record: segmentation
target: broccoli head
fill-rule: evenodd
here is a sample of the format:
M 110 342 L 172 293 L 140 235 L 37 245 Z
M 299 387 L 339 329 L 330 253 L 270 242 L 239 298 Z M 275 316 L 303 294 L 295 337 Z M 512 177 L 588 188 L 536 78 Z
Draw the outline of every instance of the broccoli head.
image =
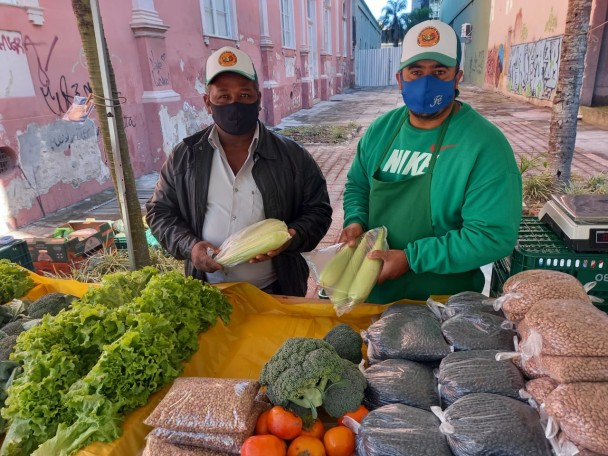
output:
M 336 418 L 340 417 L 346 413 L 356 410 L 361 404 L 364 398 L 364 393 L 367 383 L 364 375 L 357 365 L 345 359 L 341 359 L 343 367 L 342 376 L 342 380 L 337 383 L 330 383 L 325 390 L 323 400 L 323 406 L 326 412 L 331 416 Z
M 273 404 L 288 407 L 292 403 L 306 409 L 310 410 L 315 419 L 317 415 L 316 407 L 322 405 L 325 388 L 329 382 L 336 383 L 340 381 L 343 367 L 341 359 L 332 346 L 320 339 L 308 338 L 289 338 L 283 344 L 263 367 L 259 381 L 262 386 L 268 386 L 267 395 Z
M 29 316 L 33 318 L 42 318 L 45 314 L 49 314 L 53 316 L 57 315 L 62 310 L 69 307 L 74 300 L 79 299 L 75 296 L 57 292 L 53 292 L 45 295 L 30 304 L 27 311 Z
M 347 324 L 341 323 L 332 328 L 325 336 L 323 340 L 332 345 L 341 358 L 347 359 L 353 363 L 358 364 L 362 361 L 362 352 L 361 350 L 363 342 L 362 338 L 359 333 Z

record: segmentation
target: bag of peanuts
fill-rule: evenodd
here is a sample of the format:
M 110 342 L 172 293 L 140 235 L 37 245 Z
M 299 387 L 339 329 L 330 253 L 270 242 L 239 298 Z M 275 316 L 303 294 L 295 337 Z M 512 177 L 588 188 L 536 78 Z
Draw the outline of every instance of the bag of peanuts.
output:
M 508 278 L 504 283 L 502 296 L 494 301 L 494 309 L 502 309 L 508 319 L 514 321 L 520 321 L 538 300 L 550 298 L 573 299 L 591 302 L 586 289 L 575 277 L 559 271 L 551 270 L 540 270 L 534 269 L 520 272 Z
M 585 356 L 581 357 L 575 356 L 563 356 L 539 355 L 537 362 L 541 371 L 551 378 L 560 383 L 591 382 L 608 382 L 608 357 L 597 357 Z
M 533 379 L 526 382 L 525 390 L 520 392 L 520 397 L 530 400 L 531 399 L 535 402 L 531 405 L 536 407 L 544 404 L 546 397 L 560 384 L 548 377 L 541 377 L 539 378 Z
M 575 383 L 560 385 L 547 396 L 545 403 L 545 409 L 551 420 L 555 420 L 559 428 L 570 441 L 587 449 L 604 455 L 608 454 L 608 432 L 606 432 L 608 423 L 608 408 L 607 404 L 608 392 L 608 383 L 588 383 Z
M 154 410 L 146 419 L 144 423 L 150 426 L 175 431 L 197 433 L 195 432 L 218 433 L 239 433 L 248 432 L 251 426 L 250 417 L 253 413 L 255 398 L 259 388 L 259 384 L 256 380 L 242 379 L 182 377 L 176 379 L 169 391 Z
M 517 326 L 523 340 L 520 346 L 520 351 L 527 357 L 537 356 L 541 354 L 546 355 L 586 357 L 608 357 L 608 315 L 593 306 L 590 302 L 585 300 L 559 299 L 540 299 L 530 310 L 526 315 L 523 325 Z
M 581 446 L 576 445 L 570 441 L 564 433 L 560 432 L 552 441 L 553 448 L 556 455 L 557 456 L 604 456 Z

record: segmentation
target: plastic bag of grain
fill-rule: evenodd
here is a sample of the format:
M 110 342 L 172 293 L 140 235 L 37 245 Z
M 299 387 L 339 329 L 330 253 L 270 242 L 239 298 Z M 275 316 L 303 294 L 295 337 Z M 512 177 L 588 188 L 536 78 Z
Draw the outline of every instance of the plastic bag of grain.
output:
M 607 430 L 608 420 L 608 383 L 573 383 L 560 385 L 548 395 L 545 401 L 545 409 L 548 415 L 557 422 L 562 432 L 574 443 L 590 450 L 603 454 L 608 454 L 608 434 Z
M 592 357 L 562 356 L 540 355 L 537 362 L 541 370 L 549 377 L 560 383 L 591 382 L 608 382 L 608 357 Z
M 471 291 L 467 291 L 458 293 L 449 297 L 442 310 L 442 317 L 444 321 L 462 312 L 477 314 L 482 312 L 504 317 L 504 313 L 500 310 L 495 310 L 493 306 L 494 300 L 480 293 Z
M 519 399 L 519 391 L 523 388 L 525 383 L 522 373 L 509 359 L 497 361 L 495 357 L 498 351 L 492 350 L 476 350 L 451 353 L 442 360 L 437 373 L 440 394 L 443 406 L 449 406 L 458 399 L 468 394 L 475 393 L 493 393 Z
M 548 377 L 541 377 L 539 378 L 533 379 L 526 382 L 525 389 L 526 396 L 523 392 L 519 395 L 525 399 L 531 398 L 537 406 L 544 404 L 547 397 L 559 384 L 554 380 Z
M 210 450 L 203 448 L 191 447 L 183 445 L 175 445 L 167 442 L 154 435 L 148 435 L 146 445 L 141 456 L 225 456 L 225 453 Z
M 428 307 L 417 304 L 397 304 L 391 306 L 383 313 L 381 318 L 375 322 L 362 332 L 362 337 L 368 347 L 368 362 L 372 364 L 388 359 L 405 359 L 422 362 L 439 360 L 452 352 L 441 332 L 441 324 L 439 320 Z
M 466 312 L 462 312 L 443 322 L 441 326 L 441 331 L 445 338 L 455 351 L 472 350 L 494 350 L 513 351 L 514 347 L 513 338 L 516 334 L 515 330 L 505 324 L 513 325 L 503 318 L 498 316 L 485 313 L 481 313 L 475 314 Z
M 389 359 L 373 365 L 364 371 L 367 384 L 365 392 L 364 404 L 371 410 L 391 403 L 400 403 L 428 410 L 432 405 L 439 405 L 439 398 L 436 386 L 436 379 L 431 367 L 413 361 L 398 359 Z
M 568 439 L 566 435 L 561 431 L 552 441 L 553 446 L 556 456 L 605 456 L 585 448 L 579 445 L 576 445 Z
M 549 270 L 538 270 L 534 269 L 520 272 L 508 278 L 504 283 L 502 296 L 495 301 L 494 306 L 495 310 L 501 308 L 508 319 L 514 321 L 520 321 L 538 300 L 552 298 L 573 299 L 591 302 L 584 287 L 575 277 L 559 271 Z
M 191 432 L 224 433 L 240 433 L 247 432 L 250 426 L 250 417 L 259 388 L 259 384 L 256 380 L 244 379 L 181 377 L 176 379 L 169 391 L 144 422 L 148 425 L 174 431 Z
M 549 442 L 545 437 L 538 413 L 532 407 L 521 401 L 508 397 L 485 393 L 473 393 L 460 398 L 443 412 L 439 409 L 433 407 L 433 412 L 439 416 L 442 422 L 440 429 L 446 436 L 452 452 L 457 456 L 489 455 L 502 456 L 551 456 L 551 447 Z
M 356 455 L 361 456 L 452 456 L 445 437 L 439 430 L 440 421 L 431 412 L 402 404 L 392 404 L 370 411 L 362 421 L 361 425 L 358 429 L 356 439 Z
M 530 310 L 527 314 L 524 321 L 525 330 L 522 334 L 523 341 L 520 345 L 520 351 L 527 357 L 542 355 L 590 357 L 608 357 L 608 315 L 598 309 L 587 301 L 562 299 L 540 299 Z M 521 324 L 517 330 L 522 331 Z
M 242 432 L 217 433 L 200 431 L 198 432 L 190 432 L 178 431 L 161 428 L 156 428 L 151 431 L 150 435 L 157 437 L 164 441 L 172 444 L 206 448 L 211 450 L 238 455 L 245 440 L 254 433 L 256 423 L 260 414 L 271 407 L 270 403 L 256 401 L 249 416 L 247 417 L 248 421 L 247 429 Z

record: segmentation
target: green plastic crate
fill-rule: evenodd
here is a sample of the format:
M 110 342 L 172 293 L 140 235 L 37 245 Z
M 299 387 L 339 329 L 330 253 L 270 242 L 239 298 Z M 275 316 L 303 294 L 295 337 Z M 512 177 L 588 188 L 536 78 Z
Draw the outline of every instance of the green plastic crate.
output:
M 34 267 L 27 243 L 25 240 L 14 240 L 13 242 L 7 245 L 0 247 L 0 259 L 8 259 L 8 260 L 32 271 L 34 271 Z
M 520 227 L 518 242 L 511 256 L 495 262 L 493 266 L 490 290 L 492 296 L 499 296 L 502 292 L 502 286 L 509 277 L 523 271 L 533 269 L 544 269 L 555 270 L 567 273 L 575 277 L 583 284 L 594 281 L 596 285 L 588 294 L 608 300 L 608 253 L 580 253 L 569 249 L 557 235 L 545 224 L 534 217 L 523 217 Z M 600 303 L 595 306 L 608 313 L 608 304 Z

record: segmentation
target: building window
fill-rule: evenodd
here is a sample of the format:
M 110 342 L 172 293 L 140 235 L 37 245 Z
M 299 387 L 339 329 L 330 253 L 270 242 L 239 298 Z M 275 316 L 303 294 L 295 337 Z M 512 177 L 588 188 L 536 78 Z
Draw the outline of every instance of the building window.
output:
M 201 0 L 201 7 L 203 11 L 203 31 L 204 35 L 208 35 L 227 38 L 234 38 L 235 36 L 233 20 L 234 17 L 232 0 Z
M 280 5 L 281 18 L 283 47 L 290 48 L 295 48 L 294 20 L 293 7 L 293 0 L 281 0 Z
M 332 45 L 331 34 L 331 5 L 329 1 L 325 0 L 324 5 L 323 26 L 324 24 L 324 44 L 323 48 L 327 53 L 331 53 L 332 48 L 331 43 Z

